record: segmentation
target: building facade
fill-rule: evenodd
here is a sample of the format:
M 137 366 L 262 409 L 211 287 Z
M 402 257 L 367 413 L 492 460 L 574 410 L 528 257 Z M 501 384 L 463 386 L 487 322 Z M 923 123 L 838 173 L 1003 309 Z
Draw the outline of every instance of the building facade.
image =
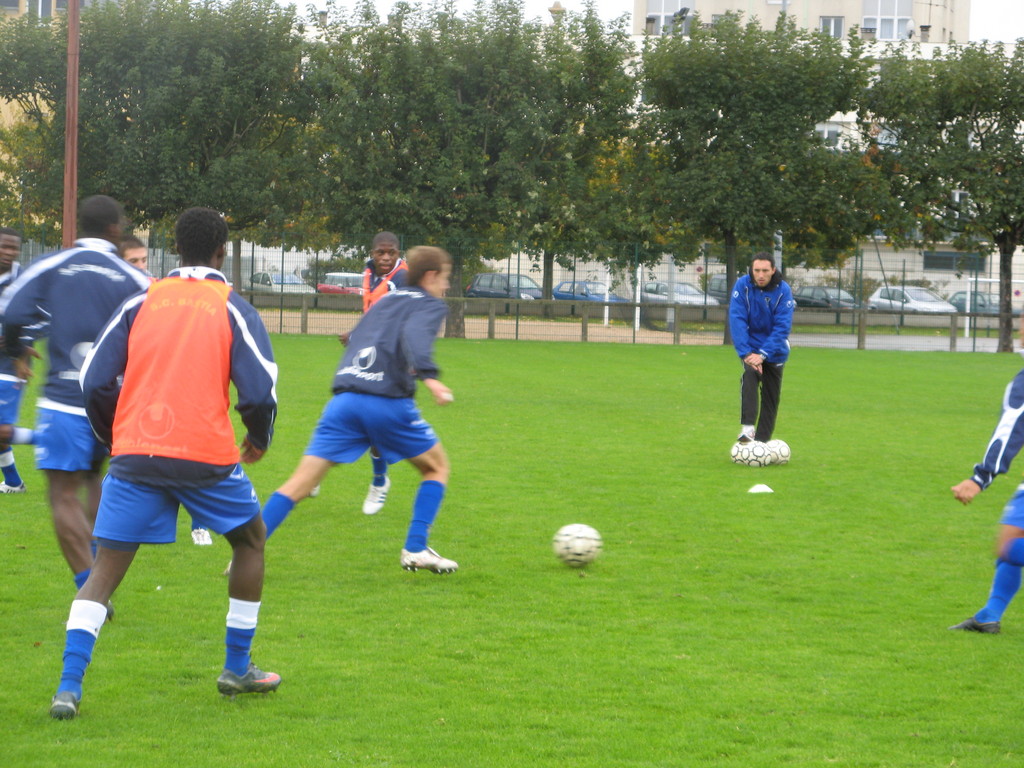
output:
M 799 27 L 821 30 L 837 38 L 845 38 L 855 26 L 863 37 L 882 41 L 913 40 L 936 43 L 968 42 L 971 0 L 634 0 L 633 17 L 633 33 L 637 35 L 650 34 L 663 34 L 681 25 L 686 34 L 695 14 L 699 14 L 701 24 L 713 24 L 717 18 L 728 12 L 740 13 L 745 20 L 757 19 L 762 26 L 773 26 L 779 14 L 784 12 L 790 15 Z

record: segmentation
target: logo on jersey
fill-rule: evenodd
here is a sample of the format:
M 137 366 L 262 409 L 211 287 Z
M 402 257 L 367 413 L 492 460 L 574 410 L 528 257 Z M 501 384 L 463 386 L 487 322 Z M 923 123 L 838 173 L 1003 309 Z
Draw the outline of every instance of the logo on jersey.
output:
M 371 381 L 382 381 L 384 377 L 383 371 L 374 373 L 367 371 L 373 366 L 376 361 L 376 348 L 371 346 L 362 349 L 357 352 L 351 364 L 343 367 L 338 371 L 338 375 L 352 375 L 360 379 Z
M 155 403 L 148 406 L 142 413 L 139 423 L 139 430 L 146 437 L 153 440 L 160 439 L 170 433 L 175 423 L 175 417 L 171 408 L 164 403 Z

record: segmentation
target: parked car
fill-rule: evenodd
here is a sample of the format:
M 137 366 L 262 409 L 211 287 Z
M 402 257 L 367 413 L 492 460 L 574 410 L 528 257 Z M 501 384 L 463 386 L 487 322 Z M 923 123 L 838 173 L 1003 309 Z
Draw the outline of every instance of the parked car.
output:
M 721 303 L 727 304 L 731 298 L 727 283 L 727 276 L 724 274 L 710 276 L 707 283 L 706 292 L 708 295 L 716 299 Z
M 297 275 L 289 273 L 262 272 L 253 274 L 250 282 L 251 290 L 255 292 L 302 294 L 314 294 L 316 290 L 307 284 Z
M 648 282 L 641 285 L 641 302 L 669 302 L 678 304 L 697 305 L 719 305 L 719 300 L 709 296 L 690 283 L 673 283 L 671 297 L 669 290 L 669 283 L 661 282 Z
M 339 294 L 351 294 L 362 295 L 363 291 L 362 285 L 363 281 L 363 275 L 359 273 L 347 273 L 340 272 L 336 273 L 328 273 L 323 276 L 323 281 L 317 284 L 316 290 L 320 293 Z
M 835 287 L 823 286 L 800 286 L 794 292 L 794 300 L 798 307 L 841 309 L 856 309 L 862 305 L 846 291 Z
M 999 315 L 999 305 L 998 296 L 994 294 L 978 292 L 971 292 L 971 307 L 967 307 L 968 291 L 957 291 L 950 298 L 950 303 L 960 312 L 970 312 L 989 315 Z M 1012 316 L 1021 316 L 1021 307 L 1011 307 Z
M 919 286 L 881 286 L 868 299 L 869 308 L 877 310 L 913 312 L 940 313 L 954 313 L 958 310 L 951 304 L 929 290 Z
M 609 292 L 605 284 L 597 281 L 563 281 L 556 286 L 552 293 L 553 299 L 568 300 L 582 300 L 600 302 L 625 302 L 629 300 Z
M 542 289 L 532 278 L 526 275 L 520 274 L 483 273 L 475 275 L 472 281 L 465 289 L 465 296 L 472 298 L 494 298 L 532 300 L 542 298 Z

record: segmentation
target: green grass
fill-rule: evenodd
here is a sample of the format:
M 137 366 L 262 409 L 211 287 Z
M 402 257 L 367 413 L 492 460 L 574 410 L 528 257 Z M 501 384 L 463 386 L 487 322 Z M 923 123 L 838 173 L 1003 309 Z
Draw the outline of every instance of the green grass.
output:
M 194 548 L 182 519 L 178 545 L 144 548 L 116 597 L 118 616 L 100 635 L 79 720 L 51 722 L 46 709 L 59 675 L 64 623 L 73 588 L 51 530 L 42 482 L 26 449 L 17 449 L 31 489 L 25 496 L 0 498 L 2 657 L 7 663 L 0 698 L 6 765 L 19 766 L 356 766 L 370 768 L 761 766 L 1018 766 L 1024 758 L 1024 738 L 1011 723 L 1024 704 L 1016 661 L 1024 647 L 1020 606 L 1010 607 L 1001 636 L 966 635 L 945 630 L 977 609 L 988 593 L 995 521 L 1016 480 L 1003 478 L 965 510 L 948 493 L 980 457 L 998 412 L 999 397 L 1020 363 L 1012 356 L 796 349 L 787 370 L 778 434 L 793 447 L 790 465 L 757 469 L 732 465 L 727 456 L 738 427 L 738 364 L 731 349 L 590 344 L 440 341 L 437 354 L 457 401 L 443 410 L 419 398 L 452 458 L 453 476 L 431 543 L 462 566 L 452 577 L 402 572 L 397 563 L 417 478 L 410 466 L 398 466 L 389 505 L 375 518 L 358 512 L 369 478 L 368 461 L 333 471 L 318 498 L 302 503 L 268 545 L 266 588 L 254 659 L 285 678 L 275 695 L 221 699 L 213 686 L 223 660 L 226 542 Z M 263 499 L 291 473 L 325 399 L 340 349 L 334 338 L 276 337 L 281 405 L 275 446 L 250 472 Z M 590 568 L 573 572 L 554 559 L 549 540 L 561 524 L 587 522 L 604 534 L 605 552 Z M 776 492 L 750 496 L 748 488 L 763 481 Z

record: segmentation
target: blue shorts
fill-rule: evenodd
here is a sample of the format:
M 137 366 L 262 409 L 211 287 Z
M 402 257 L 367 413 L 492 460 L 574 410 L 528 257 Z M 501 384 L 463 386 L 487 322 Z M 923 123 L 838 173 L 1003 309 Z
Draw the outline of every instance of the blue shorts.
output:
M 97 468 L 102 460 L 108 456 L 108 449 L 96 439 L 88 420 L 85 416 L 47 408 L 39 408 L 35 430 L 35 455 L 37 468 L 43 470 L 56 470 L 72 472 Z
M 15 425 L 18 421 L 21 400 L 24 389 L 24 383 L 13 377 L 0 377 L 0 424 L 7 425 Z
M 206 488 L 157 488 L 120 479 L 108 474 L 103 480 L 100 504 L 94 528 L 94 537 L 101 540 L 136 543 L 169 543 L 175 541 L 179 505 L 184 506 L 196 524 L 223 535 L 247 523 L 260 513 L 260 504 L 251 482 L 239 464 L 231 475 L 216 485 Z
M 304 454 L 322 458 L 334 463 L 353 463 L 373 446 L 389 464 L 424 454 L 439 442 L 435 431 L 422 417 L 412 398 L 397 399 L 351 392 L 344 392 L 333 397 L 326 405 Z
M 1024 484 L 1021 484 L 1014 495 L 1005 505 L 1000 523 L 1004 525 L 1009 525 L 1024 529 Z

